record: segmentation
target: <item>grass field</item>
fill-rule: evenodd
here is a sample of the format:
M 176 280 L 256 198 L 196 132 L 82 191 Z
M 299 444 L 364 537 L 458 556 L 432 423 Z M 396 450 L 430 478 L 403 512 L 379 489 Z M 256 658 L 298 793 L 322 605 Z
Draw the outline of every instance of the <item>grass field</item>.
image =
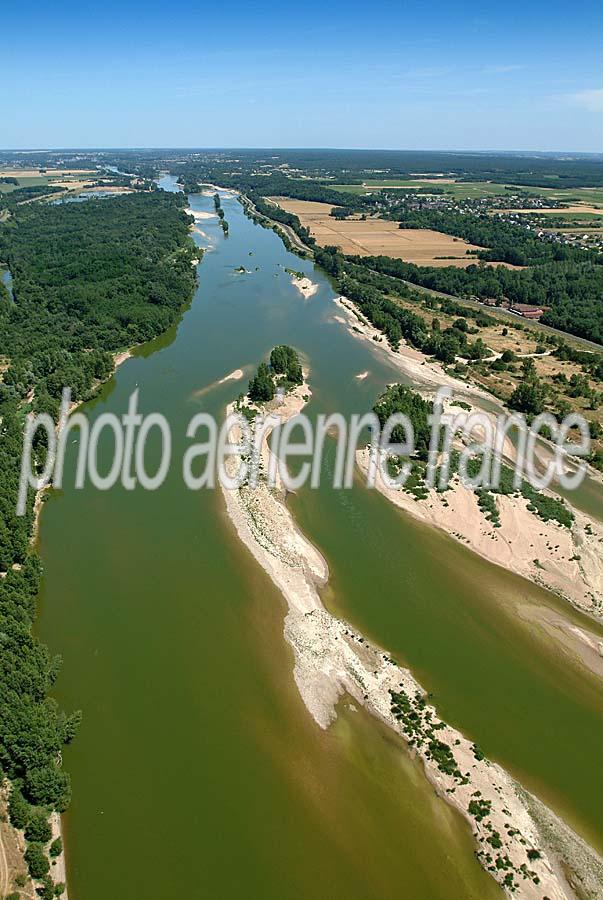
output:
M 574 188 L 565 190 L 551 189 L 541 189 L 542 196 L 548 196 L 566 203 L 570 204 L 575 202 L 589 205 L 601 206 L 603 211 L 603 188 Z
M 49 183 L 48 177 L 44 176 L 26 176 L 24 177 L 18 177 L 19 187 L 27 187 Z M 0 183 L 0 193 L 7 193 L 17 189 L 17 186 L 13 184 Z M 4 173 L 0 172 L 0 177 L 2 177 Z
M 368 180 L 360 184 L 328 184 L 331 188 L 345 193 L 364 194 L 372 191 L 386 188 L 393 189 L 408 189 L 413 190 L 417 188 L 429 189 L 435 187 L 445 187 L 449 188 L 454 186 L 454 182 L 450 179 L 390 179 L 386 180 Z
M 475 253 L 483 248 L 466 242 L 462 239 L 429 229 L 400 229 L 396 222 L 377 218 L 336 220 L 329 215 L 332 208 L 329 204 L 285 198 L 270 198 L 285 210 L 298 216 L 303 225 L 308 227 L 320 246 L 337 245 L 344 253 L 362 256 L 385 255 L 421 265 L 438 267 L 449 266 L 465 267 L 476 263 Z
M 16 177 L 19 183 L 18 187 L 22 188 L 39 185 L 56 184 L 60 187 L 71 187 L 78 190 L 85 182 L 81 176 L 97 176 L 95 170 L 63 169 L 49 170 L 41 172 L 36 169 L 0 169 L 0 177 Z M 7 193 L 17 189 L 17 185 L 0 183 L 0 193 Z

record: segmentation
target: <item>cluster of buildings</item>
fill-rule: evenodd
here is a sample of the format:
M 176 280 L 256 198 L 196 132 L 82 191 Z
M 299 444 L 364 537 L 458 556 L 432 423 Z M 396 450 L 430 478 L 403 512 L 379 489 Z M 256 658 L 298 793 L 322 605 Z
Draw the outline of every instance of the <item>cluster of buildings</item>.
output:
M 471 296 L 471 300 L 486 306 L 500 308 L 530 320 L 539 321 L 549 307 L 543 306 L 536 306 L 528 304 L 518 303 L 514 303 L 505 296 L 500 300 L 493 298 L 487 298 L 483 300 L 476 296 Z

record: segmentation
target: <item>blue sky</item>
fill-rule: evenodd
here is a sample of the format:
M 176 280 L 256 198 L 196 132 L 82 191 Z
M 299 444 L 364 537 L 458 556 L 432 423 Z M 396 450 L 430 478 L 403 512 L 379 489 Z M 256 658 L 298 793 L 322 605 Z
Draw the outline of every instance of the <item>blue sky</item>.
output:
M 221 2 L 188 4 L 110 0 L 95 7 L 58 0 L 54 3 L 11 4 L 3 10 L 0 52 L 0 147 L 319 147 L 427 149 L 511 149 L 603 151 L 603 4 L 598 0 L 534 0 L 474 3 L 334 0 L 288 3 Z

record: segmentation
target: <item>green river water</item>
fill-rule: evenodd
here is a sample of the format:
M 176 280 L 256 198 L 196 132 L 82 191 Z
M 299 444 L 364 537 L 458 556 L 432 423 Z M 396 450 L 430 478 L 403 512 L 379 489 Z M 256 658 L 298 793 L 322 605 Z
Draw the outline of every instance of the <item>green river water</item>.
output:
M 40 636 L 65 659 L 56 694 L 63 705 L 84 710 L 82 731 L 63 759 L 73 778 L 74 801 L 64 821 L 71 900 L 104 900 L 108 897 L 167 900 L 179 897 L 342 900 L 490 898 L 501 892 L 475 861 L 470 829 L 435 794 L 400 740 L 345 699 L 334 727 L 323 733 L 308 715 L 292 680 L 292 655 L 282 636 L 285 601 L 237 538 L 227 518 L 220 491 L 189 492 L 183 485 L 179 463 L 188 444 L 184 431 L 191 416 L 202 409 L 219 415 L 246 383 L 215 383 L 237 367 L 249 373 L 276 343 L 291 343 L 310 364 L 313 396 L 307 412 L 366 412 L 386 383 L 399 379 L 387 360 L 334 321 L 333 291 L 324 275 L 286 251 L 277 236 L 249 221 L 235 198 L 222 199 L 231 234 L 225 239 L 214 218 L 200 221 L 199 243 L 212 246 L 199 268 L 199 289 L 179 326 L 125 363 L 87 412 L 91 420 L 106 411 L 125 413 L 129 395 L 138 386 L 142 412 L 162 411 L 172 426 L 174 466 L 160 491 L 72 489 L 77 442 L 71 446 L 63 492 L 52 495 L 41 519 L 40 548 L 45 570 L 39 625 Z M 603 846 L 601 746 L 603 738 L 602 689 L 530 621 L 526 609 L 561 606 L 551 595 L 484 562 L 445 536 L 420 526 L 363 486 L 339 493 L 324 486 L 295 495 L 290 505 L 300 525 L 329 561 L 331 579 L 324 596 L 326 604 L 411 666 L 445 716 L 538 793 L 599 848 Z M 283 269 L 306 270 L 320 285 L 320 292 L 305 302 Z M 213 211 L 212 197 L 194 196 L 190 202 L 196 210 Z M 366 369 L 371 373 L 362 383 L 353 377 Z M 332 467 L 332 446 L 323 467 Z M 102 445 L 108 467 L 111 447 Z M 243 264 L 251 274 L 235 274 Z

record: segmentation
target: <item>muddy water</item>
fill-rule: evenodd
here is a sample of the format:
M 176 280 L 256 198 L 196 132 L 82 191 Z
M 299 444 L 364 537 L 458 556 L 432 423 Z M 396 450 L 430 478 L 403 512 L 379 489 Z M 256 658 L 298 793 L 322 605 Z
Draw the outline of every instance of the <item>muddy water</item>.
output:
M 314 395 L 309 411 L 365 411 L 385 384 L 397 377 L 388 364 L 333 320 L 332 289 L 319 272 L 320 293 L 304 302 L 283 267 L 313 269 L 286 252 L 277 236 L 246 220 L 235 198 L 222 199 L 231 234 L 225 239 L 215 219 L 199 220 L 198 242 L 211 247 L 199 269 L 199 290 L 179 326 L 128 361 L 87 412 L 91 420 L 108 411 L 124 414 L 130 393 L 138 387 L 142 412 L 163 412 L 172 424 L 174 465 L 164 486 L 157 493 L 66 489 L 47 503 L 42 519 L 41 548 L 45 571 L 40 628 L 43 638 L 65 658 L 57 696 L 68 707 L 82 707 L 85 718 L 79 738 L 64 756 L 73 778 L 74 802 L 65 821 L 71 900 L 98 900 L 111 896 L 167 900 L 179 896 L 269 898 L 487 898 L 500 892 L 475 862 L 469 829 L 434 793 L 399 741 L 344 698 L 336 726 L 323 734 L 306 713 L 292 681 L 292 657 L 282 637 L 283 599 L 238 541 L 225 515 L 218 491 L 190 492 L 183 487 L 179 463 L 188 444 L 184 431 L 191 416 L 201 410 L 219 414 L 245 383 L 216 383 L 239 366 L 248 373 L 275 343 L 293 343 L 310 362 Z M 603 732 L 602 697 L 593 681 L 549 647 L 538 632 L 510 613 L 515 602 L 550 605 L 555 601 L 397 513 L 361 485 L 346 493 L 323 488 L 296 496 L 292 507 L 309 536 L 328 557 L 332 578 L 325 600 L 409 663 L 426 686 L 434 690 L 444 713 L 570 815 L 583 831 L 602 837 L 593 802 L 602 787 L 598 761 Z M 72 484 L 78 444 L 71 445 L 65 484 Z M 192 197 L 193 208 L 211 213 L 212 197 Z M 368 369 L 371 375 L 360 383 L 353 375 Z M 109 466 L 111 445 L 100 446 Z

